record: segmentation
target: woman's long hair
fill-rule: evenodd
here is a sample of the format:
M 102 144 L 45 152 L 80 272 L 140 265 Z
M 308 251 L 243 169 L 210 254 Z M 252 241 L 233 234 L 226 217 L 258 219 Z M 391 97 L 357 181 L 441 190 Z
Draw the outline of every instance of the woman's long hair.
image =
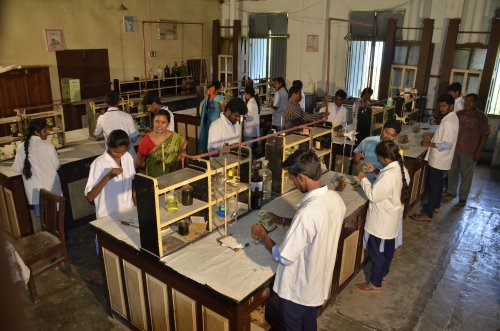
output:
M 389 159 L 394 161 L 398 161 L 401 170 L 402 178 L 403 183 L 401 191 L 401 201 L 403 204 L 407 201 L 409 194 L 409 188 L 405 177 L 404 166 L 403 160 L 401 155 L 399 146 L 392 141 L 383 141 L 376 145 L 375 151 L 377 156 Z
M 217 81 L 214 81 L 211 86 L 207 91 L 205 98 L 206 100 L 207 105 L 208 103 L 208 102 L 214 99 L 217 94 L 217 92 L 216 91 L 220 89 L 222 85 L 221 82 Z
M 33 135 L 39 135 L 41 130 L 48 127 L 47 123 L 45 119 L 36 119 L 31 121 L 28 127 L 28 131 L 25 138 L 24 143 L 25 154 L 25 158 L 23 170 L 23 175 L 28 179 L 32 177 L 31 164 L 29 160 L 29 148 L 30 140 Z

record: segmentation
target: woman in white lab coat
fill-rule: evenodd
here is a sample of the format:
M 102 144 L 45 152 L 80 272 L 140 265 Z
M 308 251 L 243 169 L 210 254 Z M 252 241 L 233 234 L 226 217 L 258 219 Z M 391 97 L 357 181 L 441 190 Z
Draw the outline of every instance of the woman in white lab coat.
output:
M 244 91 L 244 96 L 247 106 L 248 111 L 245 117 L 243 131 L 244 141 L 247 141 L 256 138 L 260 137 L 260 127 L 259 116 L 260 110 L 258 104 L 256 100 L 256 95 L 255 91 L 253 87 L 247 86 Z M 256 158 L 257 156 L 257 150 L 258 142 L 256 142 L 249 145 L 252 149 L 253 157 Z
M 376 147 L 375 152 L 379 160 L 384 166 L 373 184 L 366 178 L 366 174 L 362 172 L 357 176 L 365 194 L 369 201 L 369 205 L 366 218 L 365 229 L 364 245 L 372 262 L 372 273 L 369 282 L 354 285 L 362 292 L 381 292 L 382 282 L 388 274 L 395 248 L 395 239 L 398 234 L 404 209 L 404 204 L 408 197 L 408 190 L 409 174 L 404 166 L 399 147 L 393 141 L 382 141 Z M 374 171 L 374 166 L 369 163 L 364 163 L 368 168 L 367 172 Z
M 47 139 L 49 134 L 46 120 L 42 119 L 34 119 L 29 125 L 27 134 L 24 141 L 24 147 L 17 150 L 15 159 L 12 168 L 16 171 L 22 173 L 23 181 L 28 202 L 32 207 L 36 216 L 39 217 L 40 213 L 39 204 L 39 191 L 43 188 L 48 190 L 58 195 L 62 195 L 62 191 L 59 177 L 57 171 L 60 166 L 60 161 L 54 146 Z

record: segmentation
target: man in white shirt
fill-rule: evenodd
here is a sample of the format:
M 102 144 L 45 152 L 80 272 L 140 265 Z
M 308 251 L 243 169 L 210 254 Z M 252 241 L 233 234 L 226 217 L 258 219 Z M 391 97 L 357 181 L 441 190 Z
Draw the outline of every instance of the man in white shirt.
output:
M 410 216 L 414 221 L 430 222 L 435 209 L 440 207 L 441 198 L 443 186 L 443 175 L 451 168 L 458 135 L 459 125 L 459 121 L 455 111 L 453 111 L 454 107 L 454 100 L 451 95 L 447 94 L 439 97 L 438 101 L 440 113 L 444 116 L 435 134 L 424 134 L 421 144 L 424 147 L 429 147 L 425 159 L 428 163 L 429 167 L 427 176 L 426 193 L 429 201 L 424 205 L 421 214 L 415 214 Z
M 113 91 L 111 91 L 106 94 L 105 98 L 108 108 L 106 112 L 98 117 L 94 133 L 95 137 L 103 135 L 106 143 L 107 143 L 109 134 L 115 130 L 122 130 L 127 133 L 131 142 L 129 145 L 129 152 L 134 160 L 136 155 L 136 154 L 132 143 L 136 142 L 139 137 L 138 132 L 133 119 L 130 114 L 122 111 L 117 107 L 119 102 L 119 97 L 117 93 Z
M 449 95 L 451 95 L 454 99 L 454 105 L 453 112 L 457 112 L 465 109 L 465 103 L 464 99 L 461 94 L 462 89 L 462 85 L 457 82 L 453 82 L 455 83 L 450 84 L 447 89 Z
M 214 121 L 210 126 L 209 130 L 207 147 L 209 152 L 215 150 L 219 149 L 227 145 L 235 144 L 241 142 L 241 131 L 240 116 L 245 116 L 247 113 L 247 106 L 244 101 L 239 98 L 232 98 L 225 106 L 225 110 L 220 114 L 220 118 Z
M 167 111 L 170 115 L 170 120 L 167 129 L 172 132 L 174 132 L 174 117 L 173 113 L 169 110 L 168 106 L 162 106 L 161 104 L 161 100 L 157 93 L 154 91 L 149 91 L 144 95 L 143 100 L 143 104 L 149 112 L 153 113 L 153 116 L 159 109 L 163 109 Z M 150 130 L 149 127 L 148 130 Z
M 347 96 L 346 92 L 340 89 L 335 93 L 334 99 L 334 103 L 328 103 L 328 110 L 329 114 L 328 118 L 328 122 L 332 123 L 332 127 L 334 128 L 334 131 L 338 131 L 342 129 L 346 125 L 347 121 L 347 109 L 343 105 L 344 100 Z M 325 107 L 320 108 L 319 112 L 326 112 L 326 105 Z
M 303 91 L 303 84 L 301 80 L 295 80 L 292 82 L 292 86 L 298 86 L 301 91 L 301 99 L 299 103 L 301 109 L 304 113 L 306 111 L 305 106 L 305 95 Z
M 345 205 L 339 194 L 320 183 L 321 172 L 321 165 L 319 159 L 313 150 L 307 150 L 301 149 L 296 151 L 285 160 L 282 167 L 287 170 L 293 183 L 302 193 L 306 193 L 297 206 L 297 211 L 292 219 L 283 218 L 270 213 L 274 223 L 290 226 L 282 243 L 278 245 L 273 242 L 262 225 L 256 224 L 252 226 L 251 232 L 254 239 L 258 239 L 272 255 L 274 260 L 278 262 L 278 266 L 273 289 L 279 295 L 280 318 L 281 330 L 317 330 L 316 317 L 317 307 L 322 305 L 328 299 L 331 287 L 339 238 L 346 209 Z

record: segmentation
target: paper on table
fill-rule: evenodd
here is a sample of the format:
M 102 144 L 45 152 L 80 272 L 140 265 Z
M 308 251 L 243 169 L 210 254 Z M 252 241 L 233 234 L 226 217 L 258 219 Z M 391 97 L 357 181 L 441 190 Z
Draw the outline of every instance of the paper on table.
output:
M 236 239 L 236 238 L 232 236 L 230 236 L 220 239 L 222 246 L 224 246 L 228 247 L 232 249 L 241 248 L 248 246 L 249 242 L 246 240 L 240 239 L 242 238 Z

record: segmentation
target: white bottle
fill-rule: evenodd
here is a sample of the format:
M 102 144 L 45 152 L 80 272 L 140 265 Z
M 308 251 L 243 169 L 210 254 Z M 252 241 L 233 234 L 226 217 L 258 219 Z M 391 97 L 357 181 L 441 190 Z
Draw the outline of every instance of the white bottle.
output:
M 148 79 L 150 79 L 150 80 L 154 78 L 154 73 L 152 68 L 150 68 L 148 74 Z
M 263 199 L 268 201 L 271 197 L 272 187 L 272 173 L 268 168 L 268 160 L 263 160 L 262 176 L 263 180 Z
M 163 79 L 163 69 L 159 66 L 158 65 L 157 71 L 157 75 L 158 79 Z

